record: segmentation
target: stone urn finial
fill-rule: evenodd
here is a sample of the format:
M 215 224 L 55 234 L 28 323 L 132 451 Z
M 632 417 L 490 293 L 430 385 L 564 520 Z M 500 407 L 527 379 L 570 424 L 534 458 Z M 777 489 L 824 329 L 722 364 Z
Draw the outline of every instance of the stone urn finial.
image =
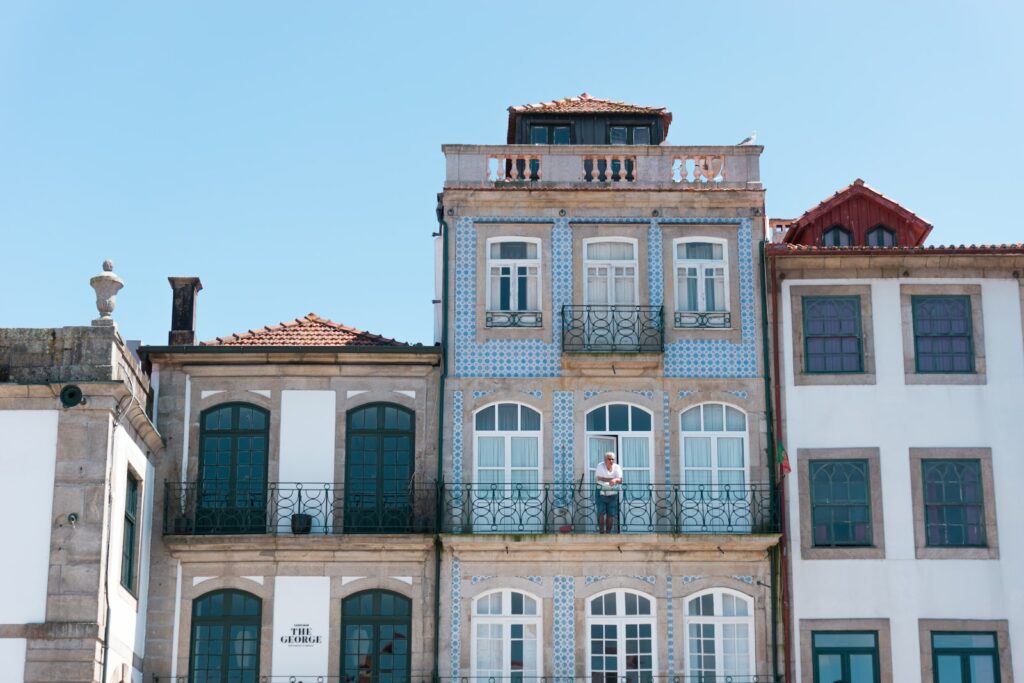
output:
M 124 286 L 124 281 L 113 272 L 113 262 L 105 259 L 102 266 L 104 271 L 90 279 L 90 284 L 96 293 L 96 304 L 100 317 L 92 321 L 92 326 L 111 326 L 115 324 L 111 316 L 116 303 L 116 295 Z

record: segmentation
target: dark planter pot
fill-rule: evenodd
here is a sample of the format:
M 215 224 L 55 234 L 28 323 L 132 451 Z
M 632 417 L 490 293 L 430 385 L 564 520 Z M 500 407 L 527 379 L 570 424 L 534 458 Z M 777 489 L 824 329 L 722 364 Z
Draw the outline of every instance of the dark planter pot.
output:
M 310 534 L 312 524 L 312 516 L 305 513 L 296 513 L 291 516 L 291 526 L 293 534 L 300 535 Z

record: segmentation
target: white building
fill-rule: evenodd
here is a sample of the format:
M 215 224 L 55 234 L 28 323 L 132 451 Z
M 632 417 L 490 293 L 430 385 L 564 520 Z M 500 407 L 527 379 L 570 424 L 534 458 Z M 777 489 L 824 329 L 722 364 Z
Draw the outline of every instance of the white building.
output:
M 783 239 L 767 249 L 776 361 L 782 391 L 781 430 L 792 468 L 785 487 L 790 598 L 788 608 L 790 680 L 820 683 L 1005 682 L 1024 677 L 1024 537 L 1014 525 L 1024 514 L 1024 499 L 1016 488 L 1024 481 L 1023 430 L 1019 402 L 1024 384 L 1020 275 L 1024 267 L 1024 247 L 924 247 L 930 224 L 858 181 L 777 231 Z

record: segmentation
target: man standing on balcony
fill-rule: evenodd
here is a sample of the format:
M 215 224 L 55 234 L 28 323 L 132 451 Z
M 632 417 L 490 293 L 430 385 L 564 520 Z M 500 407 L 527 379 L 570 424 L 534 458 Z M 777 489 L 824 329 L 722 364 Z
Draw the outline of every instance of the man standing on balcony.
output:
M 623 480 L 623 471 L 620 465 L 615 462 L 615 452 L 608 452 L 604 454 L 603 461 L 595 467 L 595 478 L 597 485 L 597 509 L 599 533 L 611 533 L 619 512 L 619 489 Z

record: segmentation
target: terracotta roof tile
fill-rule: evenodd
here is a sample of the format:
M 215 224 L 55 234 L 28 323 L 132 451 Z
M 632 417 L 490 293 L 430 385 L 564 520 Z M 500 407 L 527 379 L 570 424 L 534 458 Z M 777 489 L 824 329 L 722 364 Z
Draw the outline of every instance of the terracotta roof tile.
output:
M 515 122 L 519 115 L 539 113 L 544 114 L 593 114 L 610 113 L 649 114 L 662 116 L 664 124 L 664 134 L 667 139 L 668 130 L 672 120 L 672 114 L 663 107 L 654 107 L 632 104 L 618 101 L 596 98 L 585 92 L 575 97 L 569 97 L 551 101 L 513 106 L 509 107 L 509 144 L 513 141 Z
M 311 313 L 301 318 L 245 332 L 230 335 L 201 343 L 200 346 L 298 346 L 331 347 L 362 346 L 370 347 L 389 346 L 408 346 L 405 343 L 339 324 Z
M 783 243 L 767 245 L 766 251 L 777 255 L 798 254 L 869 254 L 876 255 L 897 254 L 1024 254 L 1024 243 L 1009 244 L 953 245 L 933 245 L 884 247 L 864 246 L 829 247 L 824 246 Z

